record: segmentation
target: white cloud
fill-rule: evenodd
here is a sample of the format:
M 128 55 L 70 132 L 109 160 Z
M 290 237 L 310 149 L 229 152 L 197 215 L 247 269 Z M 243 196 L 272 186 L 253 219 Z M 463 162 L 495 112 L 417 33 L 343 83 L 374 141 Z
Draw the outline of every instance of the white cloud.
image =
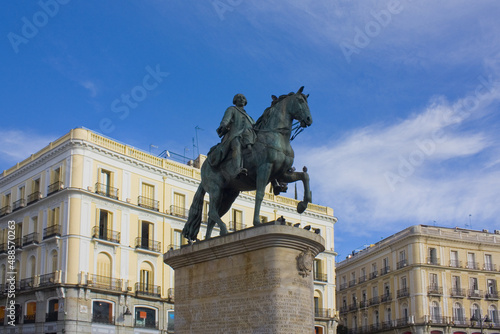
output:
M 84 81 L 79 82 L 81 86 L 82 86 L 88 90 L 90 94 L 91 97 L 96 97 L 97 93 L 97 86 L 92 82 L 88 80 Z
M 35 153 L 47 145 L 52 141 L 58 137 L 44 134 L 38 134 L 33 131 L 28 130 L 6 129 L 0 129 L 0 164 L 3 168 L 0 169 L 8 169 L 14 164 L 28 158 L 31 154 Z
M 496 204 L 500 194 L 500 171 L 497 154 L 500 148 L 500 135 L 484 121 L 500 102 L 500 86 L 496 85 L 451 103 L 442 98 L 435 99 L 425 110 L 397 123 L 374 125 L 349 132 L 343 138 L 327 140 L 323 146 L 312 148 L 296 147 L 296 165 L 308 165 L 311 175 L 314 198 L 321 200 L 321 204 L 333 207 L 345 232 L 367 235 L 376 231 L 387 231 L 391 233 L 413 224 L 431 224 L 435 221 L 444 226 L 464 226 L 470 214 L 478 221 L 476 228 L 498 227 L 497 218 L 500 214 L 500 207 Z M 483 122 L 481 126 L 470 127 L 470 123 Z

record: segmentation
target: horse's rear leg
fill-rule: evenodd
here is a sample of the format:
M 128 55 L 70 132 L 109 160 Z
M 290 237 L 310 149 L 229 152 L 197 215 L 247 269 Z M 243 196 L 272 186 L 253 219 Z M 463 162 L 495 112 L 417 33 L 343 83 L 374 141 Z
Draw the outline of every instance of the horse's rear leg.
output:
M 265 192 L 265 188 L 269 181 L 270 173 L 271 175 L 272 163 L 267 163 L 258 167 L 257 173 L 256 184 L 256 195 L 255 199 L 254 218 L 253 225 L 255 226 L 260 224 L 260 211 Z
M 227 228 L 225 224 L 221 219 L 219 215 L 219 210 L 217 209 L 221 207 L 222 200 L 221 191 L 217 190 L 210 193 L 210 198 L 208 218 L 206 237 L 205 239 L 209 239 L 216 223 L 220 229 L 220 235 L 222 236 L 228 234 Z

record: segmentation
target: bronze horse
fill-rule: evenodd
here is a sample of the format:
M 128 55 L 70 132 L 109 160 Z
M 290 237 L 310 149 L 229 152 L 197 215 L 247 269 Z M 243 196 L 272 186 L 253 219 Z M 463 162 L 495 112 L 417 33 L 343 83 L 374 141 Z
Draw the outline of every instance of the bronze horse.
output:
M 270 181 L 275 180 L 286 183 L 295 182 L 301 180 L 304 185 L 304 197 L 297 207 L 297 211 L 301 213 L 307 208 L 307 204 L 311 202 L 311 194 L 309 186 L 309 177 L 305 168 L 303 172 L 296 172 L 291 169 L 294 161 L 294 153 L 290 143 L 290 139 L 294 119 L 299 121 L 301 129 L 312 125 L 312 120 L 307 101 L 307 96 L 302 93 L 304 87 L 300 87 L 299 92 L 281 96 L 277 98 L 273 97 L 272 107 L 267 108 L 255 124 L 255 129 L 257 136 L 255 144 L 251 147 L 243 150 L 243 165 L 248 171 L 247 176 L 232 177 L 229 169 L 233 168 L 230 160 L 231 154 L 221 164 L 216 167 L 211 166 L 208 159 L 201 167 L 201 182 L 195 194 L 189 212 L 189 216 L 182 233 L 188 240 L 196 240 L 201 224 L 204 195 L 208 191 L 210 198 L 206 236 L 208 240 L 216 223 L 220 227 L 220 235 L 226 235 L 228 231 L 226 225 L 221 218 L 229 209 L 241 191 L 256 191 L 253 226 L 260 224 L 259 214 L 266 186 Z

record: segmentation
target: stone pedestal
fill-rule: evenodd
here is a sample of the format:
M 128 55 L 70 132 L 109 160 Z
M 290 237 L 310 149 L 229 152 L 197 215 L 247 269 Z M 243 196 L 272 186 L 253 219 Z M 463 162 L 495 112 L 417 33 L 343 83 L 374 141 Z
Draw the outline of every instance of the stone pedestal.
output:
M 281 225 L 266 224 L 183 247 L 178 250 L 172 250 L 164 254 L 164 262 L 175 270 L 175 334 L 255 333 L 262 334 L 295 333 L 299 334 L 314 333 L 313 277 L 311 272 L 315 256 L 324 250 L 324 238 L 307 230 Z

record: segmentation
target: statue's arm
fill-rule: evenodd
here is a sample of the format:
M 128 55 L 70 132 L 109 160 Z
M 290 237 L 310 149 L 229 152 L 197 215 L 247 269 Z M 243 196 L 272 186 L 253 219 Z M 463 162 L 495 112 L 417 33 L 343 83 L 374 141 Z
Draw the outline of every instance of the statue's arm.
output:
M 222 120 L 218 129 L 217 130 L 219 137 L 221 137 L 229 131 L 229 126 L 232 121 L 234 112 L 234 108 L 230 107 L 228 108 L 227 108 L 225 112 Z

